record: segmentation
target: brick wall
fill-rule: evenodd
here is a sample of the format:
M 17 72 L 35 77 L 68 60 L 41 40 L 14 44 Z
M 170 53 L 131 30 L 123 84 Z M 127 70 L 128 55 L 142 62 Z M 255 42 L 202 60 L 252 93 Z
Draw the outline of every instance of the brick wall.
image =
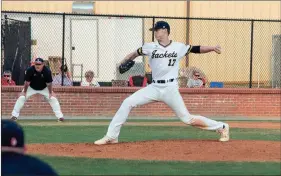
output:
M 189 111 L 193 114 L 199 114 L 207 116 L 231 116 L 256 117 L 260 116 L 265 117 L 280 117 L 281 90 L 277 89 L 233 89 L 225 88 L 221 89 L 217 88 L 195 89 L 188 89 L 180 89 L 181 94 Z M 61 105 L 62 111 L 66 116 L 113 116 L 118 109 L 124 99 L 139 89 L 137 88 L 124 88 L 120 87 L 112 88 L 113 87 L 97 88 L 66 87 L 64 88 L 54 88 L 55 93 L 58 98 Z M 21 112 L 21 116 L 32 115 L 42 115 L 46 116 L 53 115 L 51 108 L 42 95 L 35 95 L 28 100 Z M 157 102 L 135 108 L 131 112 L 130 116 L 158 116 L 162 117 L 169 116 L 175 116 L 174 114 L 168 106 L 162 103 Z M 2 87 L 2 115 L 10 115 L 14 105 L 22 88 L 23 87 L 17 86 L 15 87 Z

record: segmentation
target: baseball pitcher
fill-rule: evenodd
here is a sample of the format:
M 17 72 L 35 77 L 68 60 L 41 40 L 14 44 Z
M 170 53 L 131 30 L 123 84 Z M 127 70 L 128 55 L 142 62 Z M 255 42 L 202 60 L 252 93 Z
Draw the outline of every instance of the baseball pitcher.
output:
M 108 128 L 107 134 L 101 139 L 94 142 L 98 145 L 118 143 L 118 137 L 122 126 L 125 122 L 132 108 L 141 105 L 157 101 L 165 102 L 185 124 L 207 130 L 212 130 L 217 131 L 220 135 L 219 141 L 224 142 L 229 140 L 229 125 L 226 123 L 215 121 L 202 116 L 191 115 L 187 109 L 179 92 L 177 80 L 179 67 L 181 58 L 190 53 L 208 53 L 213 51 L 220 54 L 221 50 L 220 46 L 213 47 L 207 46 L 196 46 L 186 45 L 182 43 L 172 41 L 169 39 L 170 27 L 168 23 L 164 21 L 158 21 L 151 30 L 155 31 L 156 42 L 146 43 L 140 48 L 126 56 L 119 66 L 120 73 L 123 73 L 129 70 L 134 64 L 134 59 L 139 56 L 149 56 L 149 62 L 152 72 L 152 83 L 146 87 L 139 90 L 124 100 L 121 106 L 113 118 Z

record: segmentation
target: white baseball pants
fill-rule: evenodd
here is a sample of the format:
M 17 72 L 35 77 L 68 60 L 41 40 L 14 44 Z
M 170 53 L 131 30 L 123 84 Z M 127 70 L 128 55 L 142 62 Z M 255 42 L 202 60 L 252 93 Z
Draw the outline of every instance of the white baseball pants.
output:
M 178 85 L 169 85 L 151 84 L 146 87 L 139 90 L 124 100 L 121 106 L 113 118 L 110 124 L 106 135 L 111 138 L 114 139 L 118 138 L 121 128 L 121 126 L 125 123 L 128 116 L 132 108 L 141 105 L 157 101 L 161 101 L 167 104 L 176 114 L 180 119 L 183 123 L 190 125 L 203 129 L 210 130 L 218 130 L 223 128 L 224 123 L 209 119 L 205 117 L 192 115 L 189 113 L 181 96 L 178 89 Z
M 57 99 L 58 98 L 53 97 L 49 98 L 49 91 L 47 87 L 45 89 L 41 90 L 35 90 L 33 89 L 29 86 L 26 93 L 26 96 L 20 96 L 17 100 L 15 104 L 14 108 L 12 112 L 12 116 L 19 118 L 20 111 L 24 105 L 24 104 L 29 98 L 30 97 L 35 94 L 40 94 L 44 96 L 47 101 L 48 101 L 52 108 L 55 115 L 58 119 L 62 117 L 63 117 L 63 115 L 61 111 L 60 105 Z

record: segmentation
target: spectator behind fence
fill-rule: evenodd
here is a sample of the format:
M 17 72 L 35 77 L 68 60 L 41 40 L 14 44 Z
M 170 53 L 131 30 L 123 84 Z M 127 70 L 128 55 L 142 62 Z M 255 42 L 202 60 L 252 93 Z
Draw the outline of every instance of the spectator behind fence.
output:
M 63 86 L 72 86 L 72 82 L 70 77 L 68 73 L 68 69 L 67 65 L 62 65 L 60 68 L 60 73 L 53 78 L 53 84 L 54 86 L 58 86 L 62 85 L 62 73 L 63 75 Z
M 12 72 L 8 70 L 6 71 L 4 71 L 3 76 L 1 80 L 1 85 L 3 86 L 7 86 L 16 85 L 14 81 L 12 79 Z
M 130 76 L 129 79 L 129 86 L 132 87 L 143 87 L 147 86 L 147 78 L 144 76 L 140 75 L 136 75 L 134 76 Z
M 24 132 L 22 127 L 15 122 L 11 120 L 1 120 L 1 155 L 2 165 L 1 174 L 6 175 L 35 176 L 41 175 L 56 176 L 57 174 L 48 164 L 32 156 L 26 155 L 25 151 Z
M 89 86 L 96 87 L 100 87 L 99 83 L 95 80 L 93 79 L 94 77 L 94 72 L 90 70 L 86 72 L 85 75 L 86 81 L 84 82 L 82 82 L 81 86 Z
M 191 79 L 190 77 L 187 83 L 187 87 L 192 88 L 198 88 L 203 87 L 203 82 L 200 78 L 199 80 L 200 76 L 200 73 L 196 71 L 193 72 L 193 76 Z

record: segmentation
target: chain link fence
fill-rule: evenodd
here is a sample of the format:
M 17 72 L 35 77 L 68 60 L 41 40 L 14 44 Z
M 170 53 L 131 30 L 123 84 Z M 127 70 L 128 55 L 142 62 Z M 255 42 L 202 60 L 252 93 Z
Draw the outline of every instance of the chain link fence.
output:
M 214 53 L 202 54 L 190 54 L 181 60 L 179 75 L 180 86 L 184 88 L 193 70 L 198 70 L 205 79 L 206 83 L 206 87 L 215 87 L 216 83 L 221 83 L 223 87 L 243 88 L 281 88 L 281 20 L 262 20 L 228 19 L 187 18 L 126 16 L 108 15 L 72 14 L 38 13 L 16 12 L 2 12 L 2 24 L 6 17 L 17 20 L 31 20 L 31 56 L 30 60 L 37 57 L 42 57 L 46 62 L 52 71 L 54 77 L 60 77 L 59 85 L 70 85 L 65 83 L 70 79 L 72 85 L 87 85 L 90 76 L 94 76 L 93 80 L 101 86 L 127 86 L 127 83 L 131 76 L 140 75 L 146 76 L 151 80 L 151 71 L 149 67 L 147 57 L 138 57 L 134 66 L 126 73 L 121 75 L 118 71 L 117 65 L 126 55 L 142 46 L 144 42 L 150 42 L 154 41 L 154 34 L 149 30 L 156 21 L 164 20 L 170 24 L 171 28 L 170 38 L 174 41 L 182 42 L 192 45 L 214 46 L 219 44 L 222 48 L 222 54 L 218 55 Z M 2 52 L 2 64 L 4 58 L 9 59 L 5 52 Z M 61 69 L 61 65 L 66 65 L 68 69 Z
M 13 70 L 13 72 L 11 72 L 11 79 L 15 80 L 16 84 L 23 84 L 24 82 L 24 74 L 20 74 L 27 68 L 30 61 L 31 56 L 30 55 L 31 51 L 30 47 L 31 41 L 31 25 L 29 17 L 26 21 L 11 19 L 6 17 L 5 20 L 2 21 L 1 25 L 2 31 L 1 29 L 1 34 L 3 37 L 1 39 L 1 52 L 3 56 L 4 52 L 6 57 L 1 60 L 1 69 L 4 70 L 9 71 Z

